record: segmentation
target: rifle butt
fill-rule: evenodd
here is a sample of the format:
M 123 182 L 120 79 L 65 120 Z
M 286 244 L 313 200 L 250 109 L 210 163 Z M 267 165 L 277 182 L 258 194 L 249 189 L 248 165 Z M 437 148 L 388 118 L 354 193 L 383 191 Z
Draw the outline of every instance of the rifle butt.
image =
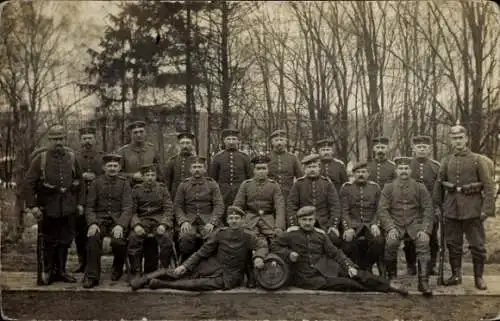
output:
M 36 247 L 37 269 L 37 285 L 42 285 L 43 283 L 42 274 L 44 271 L 44 261 L 43 248 L 44 244 L 43 239 L 43 234 L 41 220 L 39 220 L 37 224 L 37 240 Z

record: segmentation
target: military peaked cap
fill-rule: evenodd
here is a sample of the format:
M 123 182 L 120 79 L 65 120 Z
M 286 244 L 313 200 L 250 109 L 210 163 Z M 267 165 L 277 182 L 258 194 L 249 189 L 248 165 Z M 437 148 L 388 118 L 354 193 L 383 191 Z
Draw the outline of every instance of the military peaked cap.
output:
M 417 136 L 413 137 L 412 142 L 412 143 L 416 145 L 421 144 L 431 145 L 432 144 L 432 140 L 430 136 L 427 136 L 423 135 L 421 136 Z
M 84 127 L 79 129 L 79 133 L 80 135 L 91 134 L 95 135 L 96 133 L 96 128 L 94 127 Z
M 146 127 L 146 123 L 143 121 L 134 121 L 127 126 L 128 130 L 132 130 L 138 128 L 144 128 Z
M 270 157 L 264 154 L 260 155 L 258 155 L 253 158 L 252 158 L 251 162 L 254 164 L 266 164 L 270 162 L 271 161 Z
M 109 162 L 120 162 L 122 158 L 122 156 L 118 154 L 110 153 L 102 156 L 102 159 L 105 164 Z
M 286 131 L 284 130 L 274 130 L 276 131 L 272 132 L 269 138 L 272 139 L 276 137 L 286 137 Z
M 178 133 L 177 137 L 179 141 L 180 140 L 184 138 L 193 139 L 195 138 L 195 135 L 192 133 L 188 131 L 185 131 Z
M 232 214 L 236 214 L 242 216 L 243 218 L 246 214 L 240 207 L 234 206 L 229 206 L 228 209 L 228 213 Z
M 354 164 L 354 166 L 352 168 L 352 172 L 356 172 L 355 171 L 360 169 L 367 168 L 367 162 L 365 161 L 361 161 Z
M 326 139 L 322 139 L 316 142 L 316 147 L 319 148 L 327 146 L 332 146 L 334 143 L 333 139 L 329 138 L 324 138 Z
M 155 164 L 149 164 L 141 166 L 140 171 L 143 174 L 150 172 L 157 172 L 157 169 Z
M 56 125 L 50 129 L 48 133 L 48 138 L 51 139 L 62 138 L 66 137 L 66 134 L 62 125 Z
M 394 163 L 397 165 L 395 166 L 404 165 L 409 165 L 411 162 L 412 158 L 410 157 L 397 157 L 395 158 L 394 159 Z
M 238 137 L 240 132 L 239 131 L 238 129 L 224 129 L 222 132 L 222 137 L 225 138 L 229 136 L 234 136 Z
M 311 154 L 304 157 L 301 162 L 302 164 L 306 165 L 310 163 L 318 161 L 320 159 L 320 155 L 318 154 Z
M 305 206 L 301 208 L 300 208 L 297 212 L 296 216 L 299 217 L 309 216 L 315 214 L 316 210 L 316 207 L 312 206 Z
M 197 156 L 193 158 L 192 163 L 193 164 L 197 163 L 200 164 L 205 164 L 206 160 L 206 158 L 202 156 Z
M 389 143 L 389 138 L 388 138 L 384 136 L 378 136 L 380 137 L 373 138 L 372 142 L 375 144 L 381 144 L 388 145 Z
M 465 134 L 467 133 L 466 128 L 460 125 L 455 125 L 450 128 L 450 130 L 449 134 L 452 135 L 456 135 Z

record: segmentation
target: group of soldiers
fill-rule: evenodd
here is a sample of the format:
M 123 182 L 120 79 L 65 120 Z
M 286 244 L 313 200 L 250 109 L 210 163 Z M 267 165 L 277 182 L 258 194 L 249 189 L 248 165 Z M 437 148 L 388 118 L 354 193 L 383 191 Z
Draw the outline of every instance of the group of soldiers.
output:
M 248 287 L 260 286 L 274 288 L 287 284 L 309 289 L 360 291 L 370 290 L 406 294 L 406 290 L 389 282 L 397 276 L 397 254 L 400 244 L 404 241 L 408 274 L 418 275 L 418 290 L 430 296 L 429 275 L 435 274 L 439 243 L 437 235 L 439 217 L 444 215 L 444 229 L 452 274 L 445 285 L 461 284 L 463 235 L 467 236 L 473 259 L 475 284 L 478 289 L 486 289 L 483 274 L 485 258 L 483 219 L 495 214 L 493 173 L 484 156 L 470 152 L 466 129 L 458 124 L 450 128 L 449 137 L 454 151 L 439 163 L 431 158 L 431 138 L 426 136 L 413 137 L 414 157 L 387 158 L 389 138 L 379 136 L 373 140 L 373 161 L 356 163 L 352 169 L 353 179 L 349 180 L 345 164 L 334 157 L 333 141 L 327 138 L 317 142 L 317 154 L 309 154 L 301 160 L 287 151 L 286 132 L 277 129 L 269 136 L 273 151 L 251 158 L 239 150 L 239 132 L 235 128 L 222 131 L 224 149 L 213 157 L 208 167 L 205 159 L 196 155 L 193 134 L 186 131 L 178 134 L 179 153 L 162 165 L 152 144 L 146 141 L 146 123 L 137 120 L 128 126 L 131 142 L 108 155 L 97 149 L 95 128 L 80 128 L 81 150 L 72 150 L 65 146 L 66 133 L 60 125 L 49 131 L 49 146 L 34 153 L 27 177 L 27 210 L 38 218 L 42 239 L 42 270 L 38 281 L 41 286 L 57 281 L 77 282 L 66 270 L 67 250 L 75 239 L 80 264 L 76 272 L 84 272 L 83 287 L 90 288 L 99 285 L 101 253 L 107 241 L 114 256 L 111 279 L 115 281 L 122 277 L 125 265 L 133 290 L 147 285 L 153 289 L 165 287 L 188 290 L 234 289 L 245 281 Z M 371 273 L 375 265 L 379 276 Z

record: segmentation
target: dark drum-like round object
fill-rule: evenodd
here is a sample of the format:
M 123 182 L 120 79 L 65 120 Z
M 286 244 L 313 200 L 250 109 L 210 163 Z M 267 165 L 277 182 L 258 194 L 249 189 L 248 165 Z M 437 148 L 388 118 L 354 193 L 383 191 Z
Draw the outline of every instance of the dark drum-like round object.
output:
M 255 278 L 258 285 L 264 289 L 272 291 L 277 290 L 285 285 L 289 278 L 290 274 L 290 269 L 287 263 L 282 260 L 282 258 L 275 254 L 268 254 L 264 260 L 264 269 L 254 269 L 255 273 Z

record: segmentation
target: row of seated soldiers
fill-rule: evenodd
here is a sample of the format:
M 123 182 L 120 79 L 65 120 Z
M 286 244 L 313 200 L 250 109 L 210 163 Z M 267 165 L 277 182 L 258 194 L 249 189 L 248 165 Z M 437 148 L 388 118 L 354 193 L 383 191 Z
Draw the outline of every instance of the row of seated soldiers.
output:
M 104 155 L 104 176 L 91 177 L 87 195 L 80 197 L 79 216 L 84 222 L 80 240 L 85 240 L 85 250 L 80 252 L 85 270 L 84 287 L 92 287 L 98 284 L 101 243 L 104 235 L 111 235 L 114 258 L 112 279 L 117 280 L 121 277 L 128 247 L 131 274 L 139 273 L 142 265 L 142 255 L 150 250 L 154 259 L 146 260 L 144 272 L 152 270 L 158 266 L 157 249 L 153 246 L 144 246 L 144 242 L 154 240 L 160 248 L 159 262 L 165 267 L 173 254 L 179 263 L 187 258 L 218 228 L 225 224 L 226 207 L 232 204 L 246 213 L 245 225 L 269 245 L 274 239 L 297 224 L 297 213 L 303 206 L 315 206 L 315 226 L 323 230 L 333 244 L 342 248 L 362 270 L 369 270 L 375 261 L 381 273 L 390 278 L 396 275 L 396 253 L 400 242 L 406 236 L 416 248 L 419 260 L 419 289 L 428 294 L 429 254 L 429 239 L 435 239 L 435 209 L 428 193 L 437 177 L 439 163 L 429 159 L 429 137 L 415 137 L 414 142 L 416 158 L 398 158 L 398 166 L 386 158 L 388 139 L 383 137 L 374 139 L 375 158 L 372 162 L 356 164 L 353 169 L 354 181 L 348 183 L 344 164 L 333 157 L 333 143 L 330 139 L 318 142 L 319 155 L 309 155 L 302 160 L 302 167 L 296 157 L 286 151 L 286 139 L 283 131 L 276 131 L 270 137 L 273 150 L 268 156 L 254 158 L 253 170 L 248 156 L 236 150 L 239 142 L 237 130 L 224 130 L 223 136 L 226 149 L 213 157 L 207 176 L 205 162 L 194 155 L 192 145 L 193 135 L 185 132 L 179 135 L 180 154 L 170 159 L 163 171 L 149 145 L 144 140 L 144 123 L 137 122 L 130 125 L 132 142 L 118 150 L 117 155 Z M 84 129 L 81 133 L 82 142 L 90 142 L 95 131 Z M 90 165 L 83 165 L 83 180 L 91 172 Z M 36 171 L 40 164 L 31 166 L 29 173 Z M 452 245 L 455 250 L 459 245 L 456 236 Z M 159 175 L 166 184 L 154 181 Z M 484 254 L 480 249 L 475 251 L 478 257 Z M 476 280 L 483 280 L 478 270 Z M 454 270 L 452 277 L 459 278 Z

